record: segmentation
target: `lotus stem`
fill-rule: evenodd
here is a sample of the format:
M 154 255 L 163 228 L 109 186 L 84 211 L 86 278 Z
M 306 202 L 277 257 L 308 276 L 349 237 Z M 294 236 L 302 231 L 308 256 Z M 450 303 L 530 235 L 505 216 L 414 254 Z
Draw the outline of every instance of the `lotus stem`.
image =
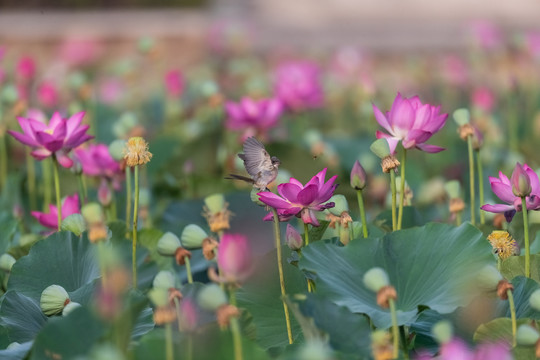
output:
M 131 185 L 131 168 L 126 166 L 125 170 L 126 190 L 126 224 L 128 224 L 131 219 L 131 198 L 132 194 Z M 128 231 L 127 236 L 129 239 L 129 233 Z
M 135 189 L 134 198 L 133 219 L 132 238 L 132 261 L 133 283 L 133 288 L 136 289 L 137 287 L 137 275 L 136 252 L 137 238 L 138 216 L 139 190 L 139 166 L 135 164 L 134 169 L 134 185 Z
M 394 299 L 389 298 L 389 305 L 391 314 L 392 326 L 393 348 L 393 359 L 397 359 L 399 355 L 399 330 L 397 322 L 397 316 Z
M 61 203 L 60 190 L 59 176 L 58 169 L 58 162 L 55 156 L 53 154 L 53 170 L 55 187 L 56 197 L 57 215 L 58 227 L 58 231 L 62 230 L 61 229 L 62 215 Z
M 309 237 L 308 224 L 306 223 L 304 223 L 304 230 L 305 246 L 308 246 L 309 244 Z M 310 294 L 313 290 L 312 285 L 310 279 L 307 279 L 308 292 L 310 292 Z
M 173 360 L 174 358 L 173 340 L 172 327 L 171 323 L 166 323 L 165 326 L 166 347 L 166 360 Z
M 105 288 L 107 284 L 107 275 L 105 263 L 104 259 L 105 255 L 104 241 L 98 241 L 97 244 L 99 257 L 99 261 L 101 274 L 102 287 Z
M 402 344 L 403 351 L 403 355 L 404 359 L 409 359 L 409 355 L 407 347 L 407 339 L 405 327 L 403 325 L 399 327 L 401 340 Z
M 184 259 L 186 268 L 188 283 L 191 284 L 193 283 L 192 271 L 191 270 L 190 258 L 187 256 L 185 256 Z
M 401 231 L 402 224 L 403 212 L 405 193 L 405 176 L 406 160 L 406 156 L 407 150 L 404 148 L 403 150 L 401 164 L 401 172 L 400 193 L 400 198 L 399 207 L 398 220 L 397 229 Z
M 285 317 L 288 338 L 289 344 L 293 344 L 293 339 L 288 308 L 288 307 L 285 301 L 286 292 L 283 272 L 282 263 L 281 242 L 280 238 L 279 217 L 276 209 L 272 208 L 274 224 L 274 228 L 275 244 L 277 252 L 277 258 L 279 277 L 280 284 L 281 294 Z
M 2 129 L 2 134 L 0 134 L 0 187 L 2 190 L 6 186 L 7 182 L 8 163 L 7 148 L 5 132 Z
M 80 174 L 77 175 L 78 181 L 79 202 L 80 207 L 82 207 L 86 202 L 86 198 L 84 190 L 83 179 L 82 180 L 83 176 L 81 172 Z
M 476 155 L 477 171 L 478 175 L 479 193 L 479 203 L 480 205 L 484 204 L 484 194 L 483 173 L 483 165 L 481 159 L 480 151 L 476 149 Z M 483 210 L 480 210 L 480 222 L 483 226 L 485 223 L 485 214 Z
M 117 220 L 117 213 L 116 198 L 114 189 L 112 185 L 111 181 L 107 180 L 107 185 L 109 190 L 111 194 L 111 202 L 109 206 L 111 211 L 111 218 L 113 221 Z
M 516 338 L 517 329 L 516 314 L 515 305 L 512 290 L 508 289 L 510 290 L 507 290 L 507 295 L 509 303 L 512 325 L 512 331 L 513 347 L 515 347 L 517 343 Z
M 32 209 L 37 209 L 36 183 L 35 161 L 33 157 L 32 157 L 30 153 L 30 149 L 27 149 L 26 154 L 27 179 L 27 184 L 29 197 L 30 207 Z
M 528 218 L 528 214 L 526 204 L 526 199 L 527 198 L 523 197 L 521 198 L 522 202 L 523 221 L 524 231 L 525 254 L 525 275 L 528 279 L 529 278 L 531 277 L 530 266 L 530 254 L 529 235 Z
M 470 186 L 470 200 L 471 220 L 471 225 L 475 225 L 476 221 L 475 220 L 475 191 L 474 168 L 474 161 L 472 141 L 472 137 L 470 134 L 467 138 L 468 150 L 469 166 L 469 170 L 470 180 L 469 178 Z
M 368 233 L 366 216 L 364 204 L 362 189 L 358 189 L 360 190 L 357 190 L 357 197 L 360 213 L 362 225 L 363 235 L 364 239 L 368 237 Z
M 456 226 L 460 226 L 462 222 L 461 211 L 455 213 L 456 217 Z
M 243 360 L 242 345 L 242 341 L 239 323 L 237 317 L 230 318 L 230 328 L 233 336 L 234 358 L 236 360 Z M 235 290 L 231 285 L 229 288 L 230 305 L 236 306 Z
M 391 210 L 392 214 L 392 229 L 393 231 L 397 230 L 396 211 L 396 185 L 395 172 L 392 170 L 390 170 L 390 180 L 391 184 L 392 200 Z

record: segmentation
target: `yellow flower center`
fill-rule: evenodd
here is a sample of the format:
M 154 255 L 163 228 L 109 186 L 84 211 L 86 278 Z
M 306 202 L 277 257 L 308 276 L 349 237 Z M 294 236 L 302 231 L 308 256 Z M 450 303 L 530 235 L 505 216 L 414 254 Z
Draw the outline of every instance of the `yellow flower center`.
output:
M 516 242 L 507 231 L 502 231 L 498 230 L 493 232 L 488 236 L 488 240 L 492 246 L 495 254 L 503 260 L 508 258 L 513 255 L 517 255 L 519 248 Z

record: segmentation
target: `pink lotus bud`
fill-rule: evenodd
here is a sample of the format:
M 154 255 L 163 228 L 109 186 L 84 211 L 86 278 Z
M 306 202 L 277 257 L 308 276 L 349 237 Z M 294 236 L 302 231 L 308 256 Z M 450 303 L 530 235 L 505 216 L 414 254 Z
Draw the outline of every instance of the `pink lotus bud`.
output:
M 196 306 L 192 300 L 187 298 L 182 301 L 180 307 L 181 314 L 180 318 L 180 322 L 182 331 L 190 332 L 195 330 L 197 326 L 197 321 L 198 319 Z
M 17 64 L 16 68 L 16 72 L 17 78 L 25 82 L 30 80 L 34 77 L 36 70 L 36 68 L 34 60 L 30 57 L 22 57 Z
M 37 90 L 37 94 L 39 102 L 43 105 L 47 107 L 51 107 L 55 106 L 58 102 L 59 95 L 56 86 L 52 82 L 48 81 L 43 81 L 39 86 Z
M 106 181 L 106 180 L 103 179 L 100 184 L 99 188 L 98 189 L 98 199 L 102 206 L 106 207 L 110 205 L 112 201 L 112 195 L 111 190 Z
M 364 169 L 358 160 L 356 160 L 353 166 L 350 176 L 350 183 L 353 188 L 357 190 L 361 190 L 366 187 L 366 183 L 367 175 Z
M 220 242 L 217 262 L 225 279 L 231 282 L 243 282 L 250 274 L 252 270 L 252 256 L 250 246 L 247 237 L 239 234 L 225 234 Z
M 165 76 L 165 84 L 168 95 L 174 98 L 178 98 L 182 95 L 185 85 L 185 81 L 183 76 L 181 72 L 177 70 L 172 70 L 167 72 Z
M 525 197 L 531 194 L 532 189 L 530 179 L 527 173 L 521 164 L 518 162 L 511 176 L 511 181 L 513 194 L 518 197 Z
M 292 226 L 289 224 L 287 224 L 286 235 L 286 242 L 288 246 L 291 250 L 297 250 L 301 249 L 303 245 L 303 241 L 301 236 L 297 230 Z

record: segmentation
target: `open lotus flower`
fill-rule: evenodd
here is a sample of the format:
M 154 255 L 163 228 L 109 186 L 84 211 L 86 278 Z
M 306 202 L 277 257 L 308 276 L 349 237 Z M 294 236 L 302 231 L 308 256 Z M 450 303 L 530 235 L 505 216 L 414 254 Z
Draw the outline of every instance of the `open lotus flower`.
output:
M 516 212 L 522 211 L 522 204 L 521 197 L 516 195 L 521 193 L 525 195 L 527 210 L 540 210 L 540 181 L 538 175 L 526 164 L 521 165 L 517 163 L 512 175 L 512 181 L 505 175 L 499 171 L 499 178 L 489 177 L 491 188 L 497 197 L 507 204 L 497 204 L 493 205 L 487 204 L 481 207 L 482 210 L 495 213 L 504 213 L 507 222 L 511 221 Z
M 240 102 L 236 103 L 228 101 L 224 106 L 228 116 L 225 124 L 228 129 L 233 130 L 244 130 L 244 137 L 255 136 L 265 138 L 268 130 L 276 126 L 283 111 L 283 105 L 281 101 L 277 99 L 268 99 L 254 100 L 245 96 Z
M 443 127 L 449 114 L 440 114 L 440 106 L 434 106 L 427 104 L 422 104 L 418 96 L 415 96 L 409 99 L 402 97 L 399 92 L 394 101 L 390 111 L 384 114 L 373 104 L 374 113 L 377 121 L 389 134 L 377 131 L 376 136 L 378 139 L 383 138 L 387 138 L 392 154 L 400 140 L 405 149 L 415 148 L 431 153 L 439 152 L 445 149 L 438 146 L 426 144 L 425 143 L 429 138 Z
M 100 176 L 109 179 L 115 179 L 122 175 L 119 163 L 113 159 L 110 154 L 108 146 L 104 144 L 93 144 L 86 147 L 80 147 L 74 150 L 74 152 L 81 164 L 83 173 L 90 176 Z
M 276 209 L 279 215 L 280 221 L 286 221 L 295 216 L 300 217 L 304 223 L 316 226 L 320 225 L 316 217 L 315 211 L 321 211 L 336 206 L 333 202 L 326 202 L 332 197 L 337 185 L 335 182 L 337 175 L 333 176 L 325 183 L 325 178 L 327 169 L 325 168 L 315 176 L 304 186 L 297 180 L 292 177 L 288 183 L 279 184 L 277 188 L 279 195 L 273 193 L 268 191 L 258 193 L 260 201 L 267 205 Z M 272 219 L 272 212 L 263 219 L 268 221 Z
M 306 61 L 299 62 L 289 62 L 281 64 L 277 69 L 275 73 L 275 83 L 274 90 L 276 97 L 280 99 L 288 108 L 294 111 L 299 111 L 312 108 L 317 108 L 322 106 L 324 101 L 324 94 L 320 80 L 319 69 L 316 64 Z
M 23 132 L 22 134 L 14 131 L 8 131 L 12 136 L 20 142 L 33 148 L 31 155 L 38 160 L 42 160 L 53 155 L 62 166 L 68 168 L 72 166 L 73 162 L 67 155 L 72 149 L 93 138 L 94 137 L 85 133 L 89 127 L 88 125 L 80 125 L 85 112 L 80 112 L 71 116 L 69 119 L 63 119 L 59 113 L 55 111 L 48 125 L 36 120 L 32 118 L 25 118 L 19 117 L 18 120 Z
M 31 215 L 35 217 L 41 225 L 54 230 L 58 230 L 58 214 L 57 207 L 53 205 L 49 205 L 49 213 L 45 213 L 34 211 L 31 212 Z M 78 195 L 74 194 L 65 198 L 62 204 L 62 220 L 71 215 L 76 213 L 80 213 Z

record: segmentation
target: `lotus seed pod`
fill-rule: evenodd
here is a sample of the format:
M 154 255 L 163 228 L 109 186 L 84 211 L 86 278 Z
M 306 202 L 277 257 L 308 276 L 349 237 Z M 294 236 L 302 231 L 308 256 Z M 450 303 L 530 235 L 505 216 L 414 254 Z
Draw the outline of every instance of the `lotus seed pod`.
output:
M 197 299 L 199 306 L 203 309 L 209 311 L 215 311 L 220 307 L 228 302 L 226 295 L 219 285 L 215 284 L 209 284 L 204 287 L 198 294 Z
M 382 268 L 378 267 L 374 267 L 369 270 L 364 274 L 363 278 L 363 282 L 366 287 L 372 291 L 376 293 L 383 287 L 389 285 L 389 279 L 387 273 Z
M 12 256 L 9 254 L 5 253 L 0 256 L 0 270 L 2 270 L 6 272 L 10 272 L 13 265 L 16 261 L 16 259 Z
M 459 181 L 455 180 L 453 180 L 445 183 L 444 187 L 447 195 L 449 199 L 453 199 L 461 197 L 460 196 L 460 185 Z
M 470 114 L 468 110 L 464 108 L 460 108 L 460 109 L 455 110 L 453 114 L 453 117 L 458 126 L 462 126 L 468 124 L 470 121 Z
M 20 346 L 21 344 L 17 342 L 13 342 L 11 343 L 7 346 L 6 350 L 12 350 Z
M 336 216 L 340 216 L 344 212 L 349 212 L 349 208 L 348 203 L 344 195 L 333 195 L 329 201 L 330 202 L 334 202 L 335 206 L 332 208 L 328 209 L 330 213 Z
M 169 300 L 168 297 L 168 289 L 160 288 L 153 288 L 148 292 L 148 296 L 151 302 L 157 307 L 159 307 L 166 306 Z
M 301 236 L 299 232 L 291 225 L 287 223 L 286 232 L 286 243 L 291 250 L 297 250 L 301 249 L 303 245 L 303 241 Z
M 175 286 L 176 280 L 174 275 L 172 272 L 163 270 L 163 271 L 158 272 L 153 281 L 153 287 L 156 288 L 168 289 L 177 287 Z
M 39 240 L 39 236 L 35 234 L 23 234 L 19 239 L 19 244 L 23 247 L 28 247 L 35 243 Z
M 123 151 L 126 145 L 126 141 L 121 139 L 119 139 L 114 141 L 109 145 L 108 149 L 110 154 L 113 159 L 117 161 L 121 161 L 122 160 L 124 155 Z
M 141 188 L 139 192 L 139 203 L 141 207 L 145 207 L 149 206 L 151 198 L 151 194 L 148 188 Z
M 540 338 L 540 335 L 537 330 L 528 325 L 524 324 L 517 329 L 516 339 L 518 344 L 521 345 L 526 346 L 530 346 L 535 345 Z
M 485 291 L 492 291 L 496 289 L 499 282 L 503 278 L 499 272 L 496 268 L 491 265 L 485 265 L 477 274 L 477 281 L 478 287 Z
M 113 134 L 118 138 L 124 138 L 128 135 L 129 129 L 126 128 L 124 124 L 119 121 L 117 121 L 113 124 L 112 128 Z
M 186 248 L 198 248 L 202 247 L 203 240 L 209 236 L 202 228 L 195 224 L 190 224 L 185 227 L 181 235 L 181 245 Z
M 74 310 L 82 306 L 80 304 L 76 302 L 69 302 L 64 308 L 62 312 L 62 316 L 64 316 L 64 317 L 68 315 Z
M 214 194 L 209 196 L 204 199 L 205 204 L 212 214 L 215 214 L 221 212 L 225 207 L 225 199 L 223 195 L 224 194 Z
M 124 127 L 125 129 L 130 130 L 138 124 L 138 120 L 136 115 L 132 112 L 123 112 L 118 120 L 119 124 L 120 122 Z
M 250 195 L 251 201 L 260 206 L 267 206 L 262 202 L 260 200 L 258 194 L 260 191 L 259 189 L 253 188 L 251 189 Z
M 181 245 L 180 239 L 176 235 L 171 232 L 167 232 L 160 238 L 157 244 L 157 249 L 158 253 L 164 256 L 174 256 L 176 251 Z
M 41 309 L 45 315 L 49 316 L 54 315 L 60 313 L 69 302 L 70 302 L 69 295 L 64 288 L 58 285 L 51 285 L 42 292 L 40 300 L 40 305 Z
M 126 360 L 126 358 L 118 348 L 113 345 L 109 343 L 99 344 L 94 346 L 91 351 L 87 359 L 90 360 Z
M 102 209 L 101 205 L 95 202 L 92 202 L 85 205 L 81 208 L 81 213 L 83 217 L 88 224 L 93 224 L 103 222 L 104 218 L 103 210 Z
M 388 143 L 386 139 L 378 139 L 371 144 L 370 149 L 377 156 L 382 159 L 386 157 L 391 155 L 390 149 Z
M 332 353 L 327 344 L 320 340 L 310 340 L 305 343 L 301 348 L 297 356 L 298 360 L 329 360 L 333 359 Z
M 81 214 L 78 213 L 70 215 L 63 220 L 62 219 L 61 228 L 64 231 L 69 231 L 73 233 L 78 236 L 80 236 L 86 229 L 86 223 L 83 216 Z
M 531 295 L 529 299 L 530 306 L 535 310 L 538 311 L 540 311 L 540 289 L 536 289 Z
M 432 327 L 431 332 L 436 341 L 440 344 L 445 344 L 451 341 L 453 334 L 453 328 L 451 323 L 447 320 L 441 320 Z
M 371 340 L 372 344 L 377 345 L 384 344 L 387 342 L 388 336 L 388 335 L 387 331 L 379 329 L 374 331 L 371 334 Z

